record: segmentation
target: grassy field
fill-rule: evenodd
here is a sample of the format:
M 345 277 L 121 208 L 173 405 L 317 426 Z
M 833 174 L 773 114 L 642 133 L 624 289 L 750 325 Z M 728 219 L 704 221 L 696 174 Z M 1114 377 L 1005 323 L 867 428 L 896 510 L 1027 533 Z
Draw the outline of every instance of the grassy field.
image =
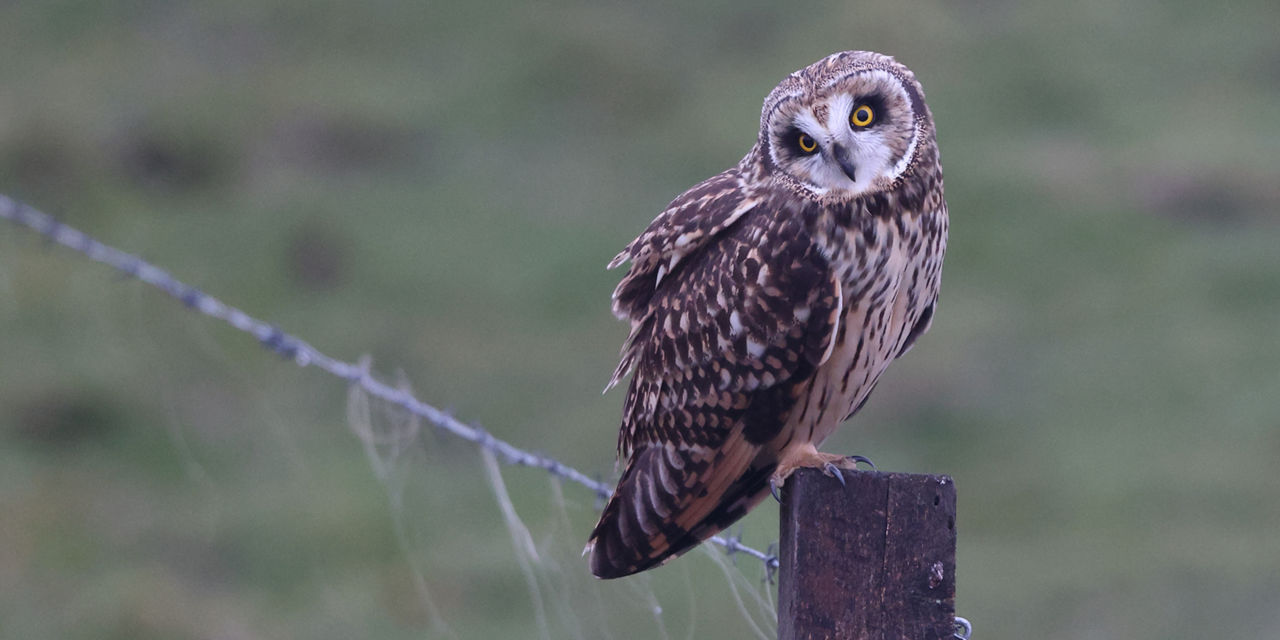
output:
M 618 3 L 197 2 L 51 0 L 0 4 L 0 188 L 348 360 L 370 353 L 377 370 L 504 438 L 606 478 L 611 474 L 621 392 L 600 396 L 626 329 L 607 310 L 616 275 L 602 268 L 676 193 L 736 162 L 754 141 L 761 100 L 782 76 L 837 49 L 872 49 L 895 55 L 920 77 L 937 122 L 953 229 L 934 330 L 886 376 L 868 407 L 825 447 L 870 456 L 883 469 L 953 474 L 959 489 L 958 610 L 985 640 L 1280 638 L 1280 299 L 1280 10 L 1273 1 L 1235 2 L 738 3 L 650 8 Z M 635 580 L 595 583 L 577 556 L 597 512 L 590 494 L 523 468 L 502 472 L 537 559 L 510 533 L 481 458 L 469 446 L 427 435 L 380 479 L 350 427 L 344 384 L 273 357 L 249 339 L 23 231 L 2 226 L 0 246 L 0 638 L 446 638 L 747 637 L 766 618 L 757 566 L 725 567 L 701 552 Z M 768 503 L 744 522 L 744 542 L 762 548 L 776 537 L 776 507 Z

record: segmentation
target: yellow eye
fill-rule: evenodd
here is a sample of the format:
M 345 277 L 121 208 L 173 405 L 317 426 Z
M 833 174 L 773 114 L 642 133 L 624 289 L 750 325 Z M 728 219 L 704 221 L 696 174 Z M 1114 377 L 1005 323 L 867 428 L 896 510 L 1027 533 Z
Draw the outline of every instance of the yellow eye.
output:
M 801 151 L 807 154 L 810 154 L 816 151 L 817 147 L 817 143 L 812 137 L 802 132 L 797 139 L 798 145 Z
M 875 116 L 874 111 L 870 106 L 864 104 L 856 107 L 852 112 L 850 116 L 850 123 L 855 127 L 861 128 L 869 126 L 874 120 Z

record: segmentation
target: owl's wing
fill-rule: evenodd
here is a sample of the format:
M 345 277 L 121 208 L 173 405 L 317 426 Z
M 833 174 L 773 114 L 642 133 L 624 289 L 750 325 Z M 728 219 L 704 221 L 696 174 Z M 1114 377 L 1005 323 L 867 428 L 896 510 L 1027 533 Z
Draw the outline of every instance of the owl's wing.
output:
M 745 213 L 760 205 L 763 199 L 756 195 L 750 195 L 742 173 L 735 167 L 699 183 L 672 201 L 641 234 L 625 247 L 607 266 L 611 270 L 630 260 L 632 266 L 613 293 L 613 311 L 618 318 L 637 322 L 647 312 L 649 300 L 658 284 L 685 258 L 735 222 Z
M 618 376 L 635 367 L 625 404 L 618 451 L 628 465 L 590 540 L 592 572 L 601 577 L 616 577 L 640 571 L 680 554 L 739 518 L 762 497 L 777 459 L 761 447 L 776 436 L 815 370 L 829 355 L 839 318 L 841 292 L 838 280 L 804 229 L 800 215 L 773 209 L 767 200 L 750 207 L 751 198 L 731 193 L 696 196 L 703 183 L 689 193 L 707 209 L 690 209 L 679 200 L 632 245 L 640 255 L 615 295 L 615 303 L 633 323 Z

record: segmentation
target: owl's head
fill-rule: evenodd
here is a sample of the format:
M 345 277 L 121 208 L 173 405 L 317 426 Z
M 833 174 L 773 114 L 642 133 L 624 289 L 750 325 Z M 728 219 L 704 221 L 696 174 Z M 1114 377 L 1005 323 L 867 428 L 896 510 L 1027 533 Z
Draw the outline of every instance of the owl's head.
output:
M 788 76 L 766 98 L 762 112 L 759 146 L 770 174 L 816 199 L 847 200 L 866 193 L 891 189 L 914 165 L 924 148 L 933 148 L 933 125 L 921 88 L 911 71 L 890 57 L 873 52 L 849 51 L 832 55 Z

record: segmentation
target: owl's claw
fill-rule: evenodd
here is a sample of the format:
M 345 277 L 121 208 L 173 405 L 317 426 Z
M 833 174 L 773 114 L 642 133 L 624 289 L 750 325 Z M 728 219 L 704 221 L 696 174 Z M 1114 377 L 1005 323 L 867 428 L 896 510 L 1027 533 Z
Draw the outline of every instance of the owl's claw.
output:
M 870 459 L 860 455 L 842 456 L 811 451 L 781 462 L 769 480 L 770 493 L 777 502 L 781 503 L 780 487 L 795 469 L 802 467 L 822 469 L 823 473 L 838 480 L 843 488 L 848 486 L 842 470 L 858 471 L 858 463 L 863 463 L 867 465 L 874 471 L 876 467 Z
M 843 487 L 847 486 L 846 481 L 841 470 L 832 462 L 827 462 L 824 466 L 824 470 L 827 474 L 835 477 Z
M 860 455 L 849 455 L 846 459 L 853 461 L 856 468 L 856 463 L 863 463 L 869 466 L 872 471 L 876 471 L 877 467 L 870 459 Z

